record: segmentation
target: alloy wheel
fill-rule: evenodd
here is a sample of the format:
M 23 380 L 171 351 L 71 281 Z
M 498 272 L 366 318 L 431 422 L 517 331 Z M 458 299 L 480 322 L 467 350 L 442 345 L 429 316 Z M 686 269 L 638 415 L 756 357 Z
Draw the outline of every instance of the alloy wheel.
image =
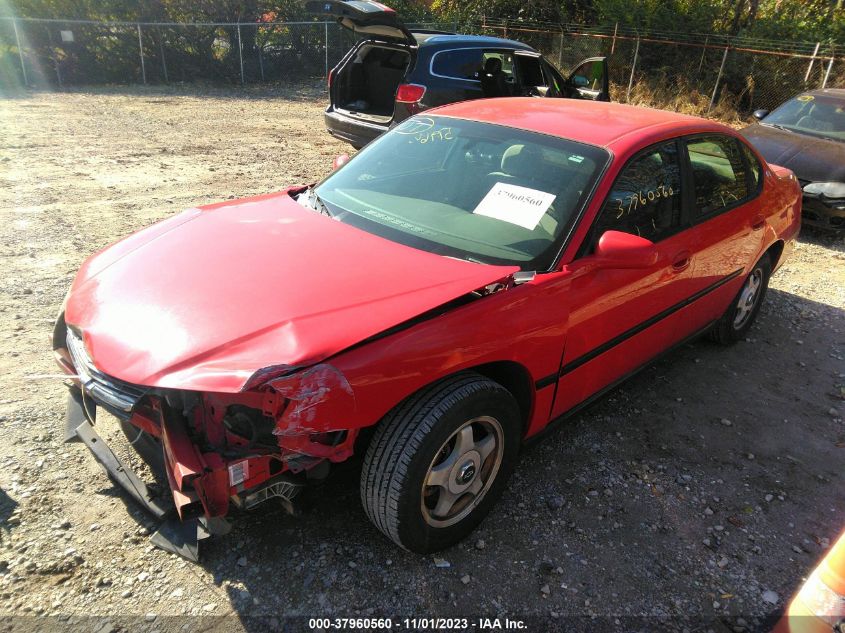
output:
M 504 450 L 503 428 L 497 419 L 487 416 L 480 416 L 467 421 L 450 436 L 437 452 L 428 469 L 423 485 L 421 509 L 426 522 L 433 527 L 443 528 L 456 524 L 470 514 L 482 500 L 493 484 L 501 464 Z

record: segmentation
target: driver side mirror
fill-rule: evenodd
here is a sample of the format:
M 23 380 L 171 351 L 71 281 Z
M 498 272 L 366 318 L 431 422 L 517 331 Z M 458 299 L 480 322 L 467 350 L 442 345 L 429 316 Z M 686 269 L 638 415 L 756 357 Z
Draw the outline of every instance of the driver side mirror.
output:
M 574 75 L 571 79 L 572 84 L 577 87 L 585 88 L 590 86 L 590 80 L 586 77 L 582 75 Z
M 647 268 L 654 265 L 658 259 L 658 254 L 654 243 L 642 237 L 618 231 L 610 230 L 603 233 L 595 249 L 596 263 L 599 268 L 608 269 L 634 269 Z
M 753 115 L 753 118 L 759 121 L 765 118 L 769 113 L 769 111 L 764 109 L 760 109 L 753 112 L 752 117 Z
M 338 156 L 334 159 L 332 164 L 333 170 L 337 170 L 344 165 L 350 160 L 350 156 L 345 153 Z

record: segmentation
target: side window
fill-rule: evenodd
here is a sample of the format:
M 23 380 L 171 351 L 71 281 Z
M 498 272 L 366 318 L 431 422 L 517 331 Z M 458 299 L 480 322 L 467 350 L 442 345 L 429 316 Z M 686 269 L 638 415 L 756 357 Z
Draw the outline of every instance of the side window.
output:
M 434 74 L 453 78 L 478 80 L 483 66 L 482 49 L 457 49 L 438 52 L 433 59 L 431 69 Z
M 532 87 L 539 87 L 547 85 L 539 58 L 537 57 L 522 55 L 517 55 L 518 74 L 519 73 L 518 79 L 522 87 L 525 89 Z
M 658 241 L 678 231 L 681 226 L 681 210 L 682 206 L 680 166 L 676 143 L 672 141 L 660 145 L 633 159 L 618 176 L 599 216 L 594 234 L 595 241 L 606 231 L 613 230 L 638 235 L 652 241 Z
M 744 162 L 737 142 L 729 137 L 715 135 L 690 139 L 686 142 L 694 184 L 694 217 L 702 217 L 716 213 L 723 209 L 734 206 L 748 197 L 748 189 Z
M 513 57 L 510 53 L 493 51 L 484 51 L 482 55 L 482 67 L 486 68 L 489 59 L 498 59 L 501 63 L 501 70 L 504 75 L 509 78 L 513 76 Z
M 542 62 L 543 71 L 548 79 L 548 89 L 547 96 L 554 97 L 564 96 L 565 85 L 566 83 L 557 71 L 547 60 L 543 59 Z
M 763 169 L 761 163 L 748 146 L 744 143 L 740 141 L 737 141 L 749 167 L 753 192 L 759 191 L 761 180 L 762 182 Z

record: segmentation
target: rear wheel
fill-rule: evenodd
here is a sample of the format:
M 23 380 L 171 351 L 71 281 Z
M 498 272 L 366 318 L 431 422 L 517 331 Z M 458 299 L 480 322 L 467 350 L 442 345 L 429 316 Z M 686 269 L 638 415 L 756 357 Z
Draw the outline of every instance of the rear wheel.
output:
M 738 293 L 726 311 L 714 327 L 712 334 L 713 339 L 724 344 L 730 344 L 743 339 L 755 320 L 764 299 L 771 273 L 771 261 L 769 255 L 765 254 L 754 266 L 747 276 Z
M 521 426 L 518 406 L 509 392 L 497 383 L 475 373 L 463 373 L 438 382 L 403 402 L 387 415 L 373 437 L 365 458 L 361 482 L 362 503 L 370 519 L 386 535 L 403 548 L 420 553 L 436 551 L 452 545 L 470 533 L 485 516 L 501 493 L 516 463 L 521 436 Z

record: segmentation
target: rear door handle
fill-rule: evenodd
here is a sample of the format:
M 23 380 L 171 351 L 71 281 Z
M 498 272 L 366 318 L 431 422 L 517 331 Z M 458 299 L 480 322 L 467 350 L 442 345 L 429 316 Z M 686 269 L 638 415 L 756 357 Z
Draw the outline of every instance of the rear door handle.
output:
M 761 215 L 757 215 L 752 219 L 751 226 L 752 230 L 756 231 L 764 228 L 765 224 L 765 218 Z
M 672 265 L 672 269 L 676 272 L 680 272 L 684 270 L 689 266 L 690 262 L 690 253 L 685 251 L 678 254 L 673 258 Z

